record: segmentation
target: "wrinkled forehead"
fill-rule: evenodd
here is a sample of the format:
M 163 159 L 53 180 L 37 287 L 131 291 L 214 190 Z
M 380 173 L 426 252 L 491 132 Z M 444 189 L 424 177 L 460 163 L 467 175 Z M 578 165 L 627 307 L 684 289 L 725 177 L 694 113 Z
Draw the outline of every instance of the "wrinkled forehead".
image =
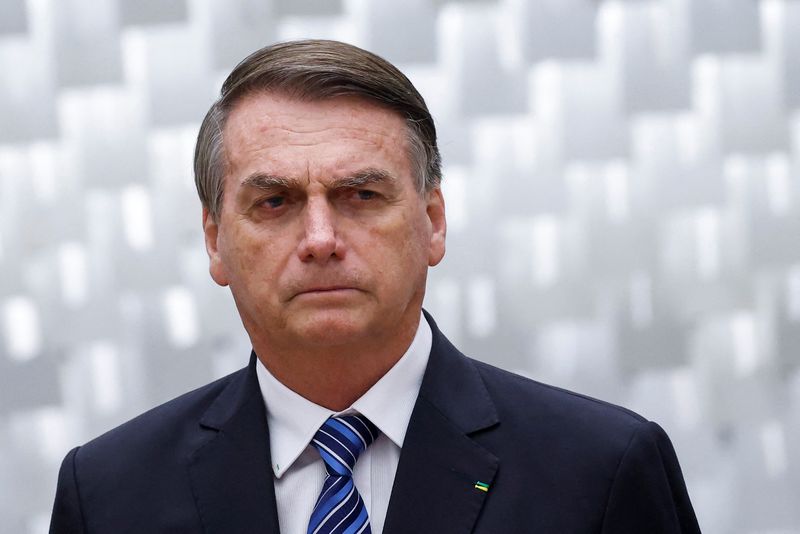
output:
M 347 96 L 313 100 L 295 99 L 282 94 L 256 93 L 242 98 L 232 110 L 224 127 L 223 140 L 226 162 L 226 175 L 241 176 L 256 170 L 289 176 L 303 171 L 320 170 L 331 173 L 356 171 L 359 167 L 384 168 L 393 174 L 409 176 L 412 181 L 407 126 L 405 120 L 400 114 L 363 98 Z
M 297 97 L 283 92 L 259 91 L 249 93 L 239 98 L 230 109 L 222 132 L 226 136 L 243 128 L 255 128 L 263 131 L 270 127 L 279 127 L 300 132 L 308 132 L 327 124 L 351 125 L 356 128 L 360 127 L 383 135 L 390 133 L 402 137 L 407 135 L 408 130 L 405 118 L 398 112 L 384 105 L 363 97 L 350 95 L 319 98 Z

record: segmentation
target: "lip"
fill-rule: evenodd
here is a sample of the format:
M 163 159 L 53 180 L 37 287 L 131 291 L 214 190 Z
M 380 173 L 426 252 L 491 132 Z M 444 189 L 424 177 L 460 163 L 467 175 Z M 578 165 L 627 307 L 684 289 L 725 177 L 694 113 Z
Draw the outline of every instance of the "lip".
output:
M 354 287 L 348 286 L 320 286 L 318 287 L 308 288 L 298 292 L 295 296 L 308 295 L 324 295 L 329 294 L 333 295 L 337 293 L 341 293 L 351 291 L 358 291 L 358 289 Z

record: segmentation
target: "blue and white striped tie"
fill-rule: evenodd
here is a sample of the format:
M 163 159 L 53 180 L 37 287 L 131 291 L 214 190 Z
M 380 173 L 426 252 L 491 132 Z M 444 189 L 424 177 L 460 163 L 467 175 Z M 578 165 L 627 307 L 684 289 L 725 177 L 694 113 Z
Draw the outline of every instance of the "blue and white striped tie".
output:
M 354 466 L 360 454 L 377 438 L 380 430 L 362 415 L 347 415 L 329 418 L 316 433 L 311 444 L 318 450 L 325 464 L 328 475 L 325 480 L 322 491 L 316 503 L 310 519 L 307 534 L 371 534 L 368 515 L 363 501 L 355 487 L 352 476 Z

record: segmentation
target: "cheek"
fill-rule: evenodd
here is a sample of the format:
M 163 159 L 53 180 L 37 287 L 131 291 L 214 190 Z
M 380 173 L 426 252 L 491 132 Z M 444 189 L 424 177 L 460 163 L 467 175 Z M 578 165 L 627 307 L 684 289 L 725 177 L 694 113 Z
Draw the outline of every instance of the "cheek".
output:
M 380 268 L 381 272 L 392 273 L 395 277 L 402 278 L 414 277 L 414 273 L 427 267 L 428 248 L 427 243 L 429 239 L 424 223 L 417 217 L 402 217 L 389 224 L 371 227 L 368 231 L 368 252 Z
M 247 282 L 259 276 L 267 279 L 271 277 L 263 277 L 264 273 L 269 271 L 269 261 L 270 257 L 267 253 L 267 241 L 255 234 L 247 232 L 237 232 L 224 241 L 225 247 L 223 251 L 226 258 L 226 264 L 234 281 Z

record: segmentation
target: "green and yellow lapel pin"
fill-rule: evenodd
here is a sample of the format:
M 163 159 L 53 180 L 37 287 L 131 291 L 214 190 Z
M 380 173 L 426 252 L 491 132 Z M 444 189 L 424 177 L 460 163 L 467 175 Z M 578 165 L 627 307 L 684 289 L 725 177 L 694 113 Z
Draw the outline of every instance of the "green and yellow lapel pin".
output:
M 489 485 L 483 482 L 477 481 L 474 486 L 475 488 L 484 492 L 488 492 L 489 488 Z

